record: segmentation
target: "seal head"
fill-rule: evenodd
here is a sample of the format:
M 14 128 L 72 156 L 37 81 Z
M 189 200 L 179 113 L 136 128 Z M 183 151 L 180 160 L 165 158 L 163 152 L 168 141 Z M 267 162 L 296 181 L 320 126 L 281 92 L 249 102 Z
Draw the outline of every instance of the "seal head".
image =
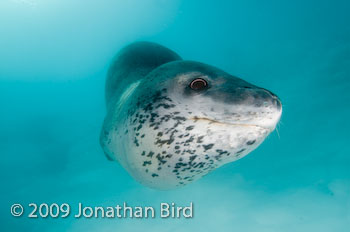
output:
M 101 144 L 107 156 L 112 160 L 116 160 L 137 180 L 147 186 L 159 189 L 170 189 L 185 185 L 199 178 L 213 170 L 227 163 L 240 159 L 260 145 L 263 141 L 275 128 L 281 116 L 282 110 L 281 102 L 277 96 L 268 90 L 258 87 L 212 66 L 197 62 L 181 60 L 177 55 L 177 59 L 162 64 L 150 71 L 145 75 L 129 84 L 118 97 L 112 97 L 113 101 L 109 103 L 108 112 L 101 135 Z

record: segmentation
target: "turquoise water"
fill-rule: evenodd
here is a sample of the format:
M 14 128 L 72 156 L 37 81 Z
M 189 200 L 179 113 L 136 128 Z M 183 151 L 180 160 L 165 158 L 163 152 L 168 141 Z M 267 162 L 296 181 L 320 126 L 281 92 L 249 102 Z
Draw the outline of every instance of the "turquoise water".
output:
M 350 151 L 349 146 L 350 90 L 350 3 L 346 1 L 276 1 L 247 0 L 243 1 L 145 0 L 114 1 L 2 0 L 0 4 L 0 173 L 2 184 L 0 195 L 0 231 L 7 231 L 250 231 L 336 231 L 347 231 L 350 224 Z M 117 163 L 107 161 L 99 145 L 98 138 L 105 113 L 104 94 L 104 83 L 107 70 L 112 58 L 121 47 L 138 40 L 157 42 L 179 53 L 184 59 L 195 60 L 210 64 L 274 92 L 282 99 L 283 115 L 278 129 L 257 149 L 241 160 L 228 164 L 196 182 L 180 189 L 169 191 L 157 191 L 140 185 Z M 180 206 L 194 205 L 194 218 L 168 219 L 109 219 L 105 218 L 77 219 L 72 216 L 65 218 L 27 218 L 30 211 L 28 204 L 33 203 L 68 203 L 75 208 L 79 202 L 93 206 L 112 206 L 126 202 L 132 206 L 153 206 L 157 208 L 161 202 L 173 202 Z M 15 202 L 24 205 L 24 215 L 18 218 L 11 216 L 10 208 Z

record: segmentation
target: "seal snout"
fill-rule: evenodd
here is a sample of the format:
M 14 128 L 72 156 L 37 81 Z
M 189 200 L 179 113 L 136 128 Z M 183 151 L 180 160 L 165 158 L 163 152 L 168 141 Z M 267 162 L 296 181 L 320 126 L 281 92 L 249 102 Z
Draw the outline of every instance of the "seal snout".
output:
M 248 126 L 254 126 L 267 129 L 268 131 L 273 131 L 280 119 L 282 111 L 282 107 L 281 102 L 278 96 L 270 91 L 256 86 L 239 86 L 225 92 L 225 97 L 222 95 L 215 95 L 216 99 L 223 100 L 221 104 L 217 101 L 216 104 L 212 104 L 213 111 L 217 113 L 213 116 L 213 119 L 220 122 L 235 125 Z M 223 112 L 221 115 L 216 112 Z
M 277 95 L 276 95 L 270 91 L 263 88 L 256 88 L 251 96 L 254 96 L 254 104 L 247 109 L 249 109 L 247 113 L 254 116 L 249 117 L 252 123 L 259 126 L 266 128 L 270 130 L 274 130 L 276 126 L 280 119 L 282 112 L 282 107 L 281 102 Z
M 260 92 L 261 91 L 265 93 L 261 95 L 263 95 L 268 94 L 269 96 L 265 98 L 268 101 L 264 101 L 264 105 L 265 107 L 269 105 L 270 103 L 271 107 L 278 109 L 276 110 L 281 110 L 282 108 L 282 106 L 281 101 L 277 95 L 272 92 L 268 90 L 263 88 L 259 88 Z
M 263 88 L 257 87 L 238 87 L 231 91 L 225 99 L 226 103 L 230 104 L 234 107 L 240 106 L 242 108 L 247 107 L 252 108 L 263 108 L 280 111 L 281 109 L 281 102 L 277 95 L 276 95 L 270 91 Z

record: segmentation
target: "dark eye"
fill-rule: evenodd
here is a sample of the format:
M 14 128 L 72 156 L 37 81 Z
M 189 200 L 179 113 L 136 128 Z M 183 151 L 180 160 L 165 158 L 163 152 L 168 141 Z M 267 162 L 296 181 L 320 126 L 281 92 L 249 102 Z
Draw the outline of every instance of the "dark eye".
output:
M 205 82 L 205 80 L 201 78 L 196 78 L 198 79 L 194 79 L 190 84 L 191 85 L 189 85 L 192 90 L 201 90 L 206 88 L 208 84 L 206 80 Z

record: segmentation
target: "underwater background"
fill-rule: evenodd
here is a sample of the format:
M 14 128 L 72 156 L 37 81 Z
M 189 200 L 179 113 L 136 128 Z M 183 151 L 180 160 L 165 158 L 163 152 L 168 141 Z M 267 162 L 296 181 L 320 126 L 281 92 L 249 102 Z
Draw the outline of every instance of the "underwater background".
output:
M 0 231 L 243 231 L 298 231 L 337 232 L 350 231 L 350 123 L 350 2 L 337 0 L 288 1 L 284 0 L 197 1 L 193 0 L 103 0 L 97 1 L 69 0 L 0 0 L 0 175 L 1 179 L 0 202 Z M 282 100 L 283 114 L 277 131 L 273 132 L 260 147 L 244 158 L 220 168 L 194 183 L 172 191 L 157 191 L 138 184 L 119 164 L 107 160 L 99 144 L 99 134 L 105 114 L 104 91 L 105 78 L 110 62 L 118 50 L 129 43 L 141 40 L 157 42 L 180 54 L 184 59 L 200 61 L 217 67 L 277 94 Z M 132 206 L 158 206 L 162 202 L 172 202 L 184 207 L 193 201 L 195 217 L 188 219 L 105 219 L 77 219 L 71 216 L 64 219 L 35 219 L 24 216 L 17 218 L 11 216 L 10 207 L 15 203 L 26 205 L 30 203 L 68 203 L 75 206 L 78 202 L 93 206 L 112 206 L 126 202 Z

